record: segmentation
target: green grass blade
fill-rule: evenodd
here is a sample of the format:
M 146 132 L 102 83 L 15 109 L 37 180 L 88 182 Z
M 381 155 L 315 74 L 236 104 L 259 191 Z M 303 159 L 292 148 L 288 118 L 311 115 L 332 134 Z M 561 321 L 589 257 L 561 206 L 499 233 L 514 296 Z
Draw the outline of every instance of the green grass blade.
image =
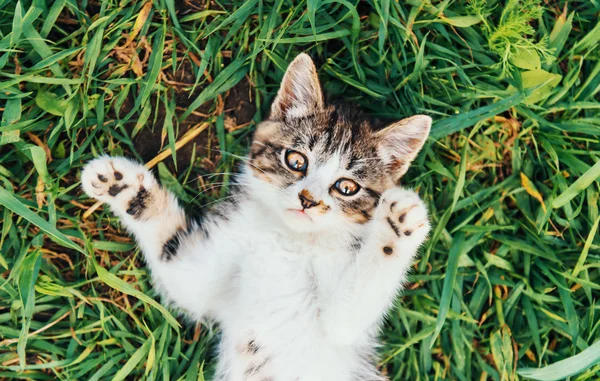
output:
M 189 106 L 188 108 L 180 118 L 180 120 L 186 119 L 190 114 L 207 101 L 228 90 L 238 83 L 247 73 L 248 68 L 244 66 L 246 59 L 244 58 L 240 58 L 228 65 L 214 80 L 211 84 L 207 86 Z
M 22 313 L 23 325 L 19 337 L 17 348 L 19 359 L 19 364 L 22 370 L 26 365 L 26 344 L 28 340 L 28 334 L 35 303 L 35 284 L 38 277 L 42 258 L 41 253 L 37 250 L 27 256 L 20 267 L 21 271 L 18 277 L 19 292 L 21 296 L 22 306 Z
M 454 237 L 450 249 L 447 267 L 446 268 L 442 295 L 440 301 L 438 316 L 436 322 L 435 329 L 430 340 L 430 346 L 432 348 L 445 323 L 452 299 L 458 266 L 461 255 L 465 254 L 464 249 L 464 241 L 465 237 L 463 233 L 459 232 Z
M 594 239 L 596 236 L 600 222 L 600 217 L 598 217 L 591 228 L 585 243 L 582 251 L 575 267 L 571 275 L 576 278 L 580 271 L 582 270 L 587 258 Z
M 434 139 L 439 139 L 448 135 L 459 131 L 467 127 L 469 127 L 482 120 L 488 119 L 522 103 L 533 91 L 539 89 L 536 86 L 535 88 L 526 90 L 524 93 L 518 92 L 495 103 L 455 116 L 445 118 L 439 121 L 434 121 L 430 136 Z
M 555 381 L 562 380 L 575 375 L 599 363 L 600 363 L 600 340 L 583 351 L 576 355 L 539 369 L 529 368 L 522 368 L 517 371 L 520 376 L 539 381 Z
M 152 337 L 149 337 L 144 343 L 131 357 L 112 379 L 112 381 L 121 381 L 127 378 L 127 377 L 134 369 L 147 355 L 149 351 L 152 344 Z
M 20 216 L 37 226 L 53 240 L 65 247 L 70 248 L 84 254 L 88 254 L 86 252 L 53 226 L 39 216 L 35 213 L 31 211 L 13 195 L 3 188 L 0 187 L 0 204 Z
M 600 177 L 600 160 L 587 171 L 565 191 L 562 193 L 552 201 L 552 207 L 556 209 L 561 207 L 570 201 L 589 186 L 596 180 Z

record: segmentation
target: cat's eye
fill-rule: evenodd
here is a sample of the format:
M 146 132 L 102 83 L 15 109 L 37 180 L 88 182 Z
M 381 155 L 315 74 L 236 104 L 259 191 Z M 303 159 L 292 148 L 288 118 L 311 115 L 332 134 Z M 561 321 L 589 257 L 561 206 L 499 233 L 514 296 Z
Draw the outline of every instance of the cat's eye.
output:
M 305 172 L 308 165 L 308 160 L 305 155 L 299 152 L 292 150 L 287 150 L 285 154 L 285 160 L 286 164 L 291 171 L 301 172 Z
M 335 190 L 344 196 L 351 196 L 357 193 L 360 189 L 360 185 L 354 181 L 350 179 L 344 178 L 339 178 L 334 185 Z

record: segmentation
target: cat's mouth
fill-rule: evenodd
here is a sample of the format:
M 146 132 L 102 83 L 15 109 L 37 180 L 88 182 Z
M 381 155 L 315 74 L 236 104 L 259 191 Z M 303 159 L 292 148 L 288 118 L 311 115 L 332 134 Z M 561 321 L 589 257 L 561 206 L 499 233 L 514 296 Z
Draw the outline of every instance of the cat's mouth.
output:
M 312 221 L 312 218 L 306 213 L 304 209 L 294 209 L 288 208 L 287 211 L 297 217 L 300 218 Z

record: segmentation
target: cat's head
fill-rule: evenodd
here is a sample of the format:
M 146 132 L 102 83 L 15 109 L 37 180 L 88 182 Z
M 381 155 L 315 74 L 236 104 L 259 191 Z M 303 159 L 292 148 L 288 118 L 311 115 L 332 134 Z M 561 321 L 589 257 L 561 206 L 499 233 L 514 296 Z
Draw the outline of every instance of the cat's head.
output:
M 314 64 L 308 55 L 302 53 L 289 65 L 276 98 L 271 108 L 271 117 L 258 126 L 251 147 L 247 169 L 249 189 L 291 229 L 305 232 L 338 228 L 344 229 L 366 223 L 372 218 L 382 192 L 398 183 L 425 142 L 431 127 L 431 117 L 418 115 L 386 125 L 382 125 L 368 120 L 358 110 L 345 106 L 325 104 Z

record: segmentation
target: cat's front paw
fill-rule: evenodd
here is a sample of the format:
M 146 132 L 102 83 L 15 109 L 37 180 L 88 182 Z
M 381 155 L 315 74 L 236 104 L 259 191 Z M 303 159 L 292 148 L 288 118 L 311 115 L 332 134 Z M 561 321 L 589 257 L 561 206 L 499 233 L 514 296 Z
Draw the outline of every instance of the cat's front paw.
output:
M 425 240 L 430 230 L 430 225 L 428 217 L 428 213 L 425 205 L 416 192 L 409 190 L 397 187 L 384 192 L 376 212 L 376 218 L 380 225 L 379 233 L 382 240 L 382 250 L 385 255 L 390 255 L 408 253 L 412 256 L 418 248 Z
M 87 195 L 110 205 L 113 210 L 118 213 L 126 213 L 135 217 L 139 215 L 143 210 L 148 197 L 149 191 L 157 185 L 155 178 L 143 165 L 122 157 L 114 157 L 102 156 L 87 163 L 82 173 L 82 187 Z

